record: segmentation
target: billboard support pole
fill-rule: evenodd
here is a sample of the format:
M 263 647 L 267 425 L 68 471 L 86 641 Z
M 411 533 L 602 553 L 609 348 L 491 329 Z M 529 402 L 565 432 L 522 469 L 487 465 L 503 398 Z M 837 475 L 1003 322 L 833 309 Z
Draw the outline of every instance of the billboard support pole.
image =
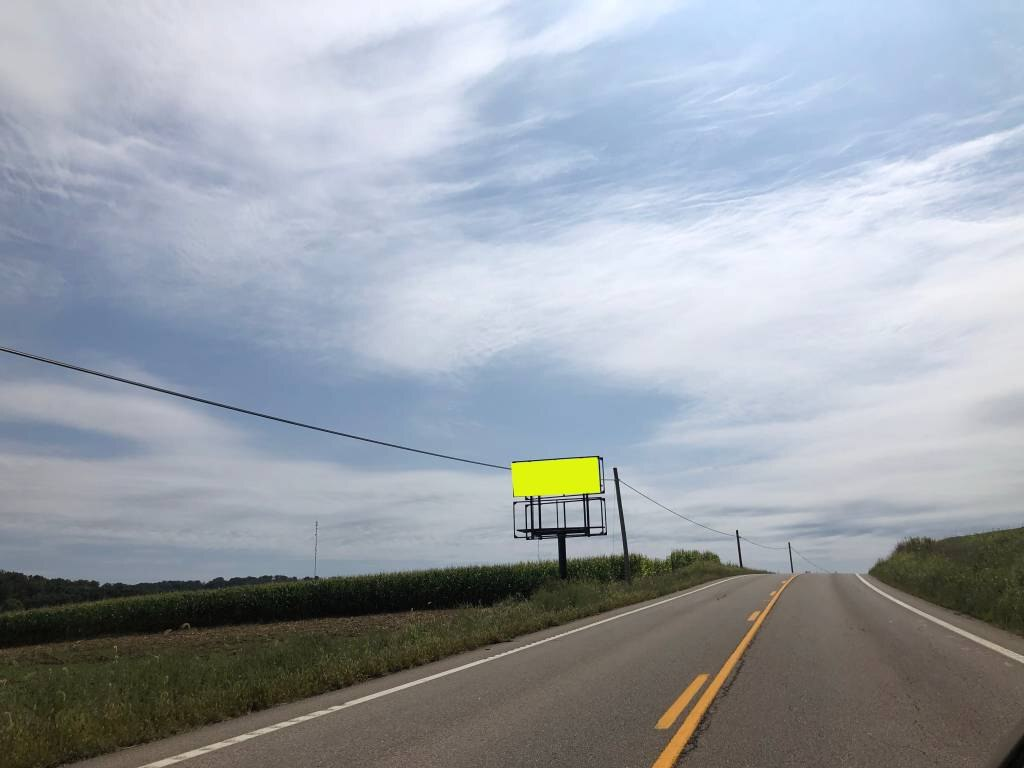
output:
M 567 579 L 567 567 L 566 544 L 566 538 L 565 533 L 559 533 L 557 538 L 558 542 L 558 561 L 559 575 L 560 579 L 565 580 Z
M 617 467 L 613 467 L 613 474 L 621 533 L 623 554 L 623 569 L 624 577 L 627 583 L 631 583 L 631 567 L 630 563 L 626 531 L 619 478 Z
M 740 535 L 738 529 L 736 531 L 736 540 L 738 555 L 739 563 L 739 567 L 742 568 L 743 566 L 742 553 L 740 541 Z

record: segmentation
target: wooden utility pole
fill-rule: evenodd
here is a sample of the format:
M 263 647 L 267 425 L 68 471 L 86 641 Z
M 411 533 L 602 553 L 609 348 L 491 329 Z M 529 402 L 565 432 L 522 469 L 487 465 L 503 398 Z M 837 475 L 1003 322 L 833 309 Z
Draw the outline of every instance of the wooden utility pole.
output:
M 613 468 L 613 474 L 620 525 L 624 563 L 624 576 L 627 583 L 631 582 L 631 570 L 623 508 L 621 497 L 620 482 L 617 468 Z

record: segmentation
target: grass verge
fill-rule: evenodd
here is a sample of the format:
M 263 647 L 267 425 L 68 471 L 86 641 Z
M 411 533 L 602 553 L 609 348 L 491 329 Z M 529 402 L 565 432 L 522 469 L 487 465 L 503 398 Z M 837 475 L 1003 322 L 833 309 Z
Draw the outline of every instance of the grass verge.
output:
M 683 568 L 638 579 L 632 584 L 583 580 L 545 584 L 528 599 L 509 600 L 490 606 L 386 616 L 369 616 L 186 631 L 169 635 L 139 635 L 0 650 L 0 750 L 5 768 L 45 768 L 166 736 L 282 703 L 318 694 L 614 608 L 650 599 L 712 580 L 751 571 L 711 562 L 697 562 Z
M 871 575 L 892 586 L 939 605 L 974 617 L 1019 634 L 1024 634 L 1024 527 L 935 540 L 927 537 L 909 538 L 899 543 L 889 557 L 879 560 L 870 570 Z

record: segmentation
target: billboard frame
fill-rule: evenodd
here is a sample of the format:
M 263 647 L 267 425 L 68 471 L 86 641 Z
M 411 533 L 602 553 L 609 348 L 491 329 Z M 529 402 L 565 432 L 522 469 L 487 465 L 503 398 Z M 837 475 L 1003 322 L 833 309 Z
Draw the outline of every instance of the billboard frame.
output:
M 513 537 L 529 540 L 558 539 L 558 566 L 560 578 L 566 579 L 568 575 L 566 549 L 566 539 L 571 538 L 607 535 L 607 521 L 606 504 L 604 496 L 605 486 L 603 457 L 595 455 L 511 462 L 510 471 L 517 464 L 526 464 L 536 462 L 553 462 L 576 459 L 597 459 L 598 493 L 578 493 L 546 495 L 513 496 Z M 568 525 L 570 504 L 580 525 Z M 516 490 L 513 484 L 513 495 Z

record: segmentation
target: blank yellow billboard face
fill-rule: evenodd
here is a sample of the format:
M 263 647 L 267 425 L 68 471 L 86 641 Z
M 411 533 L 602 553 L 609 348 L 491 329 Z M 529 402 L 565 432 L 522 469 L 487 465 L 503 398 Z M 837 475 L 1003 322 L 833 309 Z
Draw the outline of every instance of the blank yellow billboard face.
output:
M 573 495 L 582 494 L 598 494 L 602 491 L 600 458 L 596 456 L 585 457 L 513 462 L 511 466 L 513 489 L 513 496 L 519 497 Z

